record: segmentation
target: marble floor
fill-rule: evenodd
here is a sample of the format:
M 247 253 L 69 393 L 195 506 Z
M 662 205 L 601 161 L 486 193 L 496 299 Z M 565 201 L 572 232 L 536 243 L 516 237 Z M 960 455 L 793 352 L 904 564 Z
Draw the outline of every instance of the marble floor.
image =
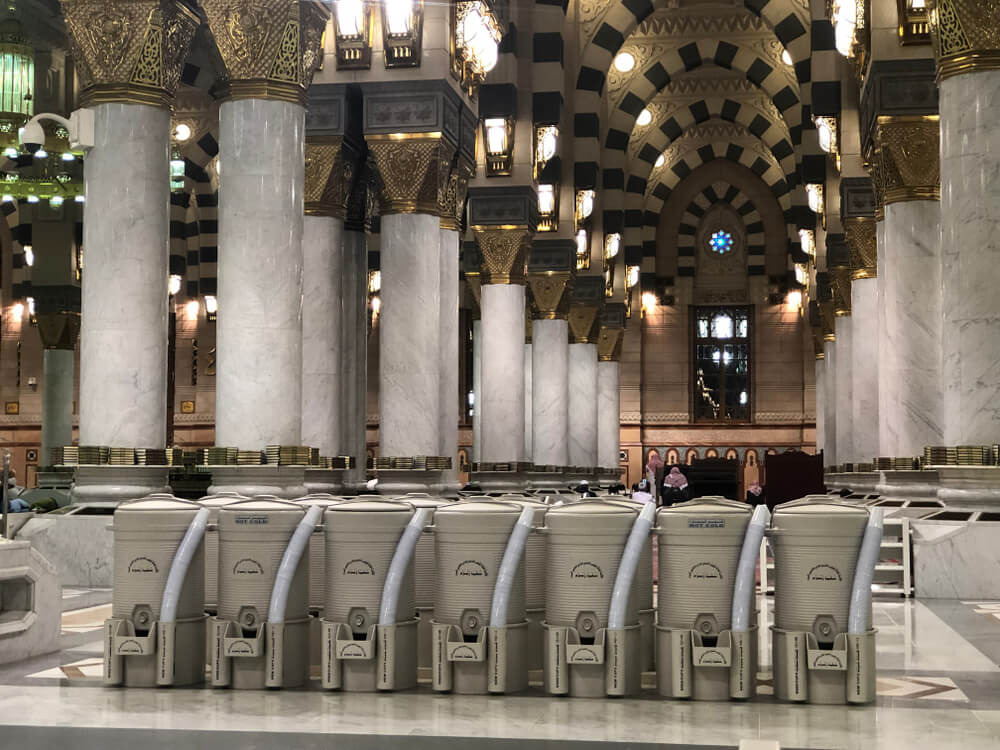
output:
M 328 694 L 315 690 L 242 692 L 204 689 L 127 690 L 102 687 L 100 626 L 110 609 L 108 590 L 67 589 L 64 595 L 62 652 L 0 668 L 0 748 L 182 748 L 359 748 L 484 748 L 614 749 L 621 748 L 734 748 L 744 739 L 777 739 L 783 748 L 845 748 L 861 750 L 1000 749 L 1000 602 L 937 600 L 877 600 L 874 607 L 879 659 L 878 702 L 870 707 L 836 707 L 780 704 L 770 696 L 769 644 L 762 641 L 761 694 L 753 703 L 666 702 L 649 690 L 639 699 L 589 700 L 545 697 L 537 687 L 524 695 L 504 697 L 441 696 L 424 687 L 408 694 Z M 762 620 L 771 618 L 771 601 L 761 602 Z

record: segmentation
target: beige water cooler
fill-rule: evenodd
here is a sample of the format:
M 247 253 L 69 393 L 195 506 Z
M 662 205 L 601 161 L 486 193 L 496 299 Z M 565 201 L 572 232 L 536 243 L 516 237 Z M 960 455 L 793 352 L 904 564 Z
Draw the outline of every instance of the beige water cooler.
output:
M 525 614 L 528 626 L 527 666 L 532 671 L 544 669 L 544 635 L 543 624 L 545 616 L 545 592 L 546 580 L 545 535 L 540 533 L 533 533 L 527 539 L 524 555 L 525 595 Z M 545 515 L 550 507 L 541 500 L 534 497 L 511 495 L 505 495 L 499 499 L 505 502 L 511 502 L 534 509 L 533 524 L 535 528 L 541 528 L 544 524 Z
M 701 498 L 660 509 L 657 515 L 659 585 L 657 639 L 657 684 L 659 694 L 665 697 L 710 700 L 754 697 L 756 690 L 757 645 L 758 632 L 752 607 L 749 613 L 750 628 L 736 634 L 731 630 L 733 597 L 741 551 L 751 516 L 751 509 L 747 504 L 719 498 Z
M 324 688 L 352 691 L 399 690 L 415 687 L 417 680 L 417 622 L 414 595 L 414 566 L 412 549 L 417 543 L 414 538 L 408 557 L 397 564 L 398 578 L 391 622 L 386 622 L 384 595 L 392 566 L 406 529 L 415 514 L 409 503 L 384 499 L 348 501 L 327 508 L 324 521 L 327 547 L 326 568 L 326 597 L 322 627 L 322 656 L 321 681 Z
M 848 633 L 852 591 L 870 511 L 863 506 L 822 498 L 805 498 L 776 506 L 768 534 L 775 561 L 775 611 L 772 631 L 775 696 L 780 700 L 830 704 L 871 702 L 875 697 L 875 631 L 871 626 L 870 574 L 859 602 L 864 625 L 855 633 Z
M 640 650 L 643 671 L 655 671 L 656 639 L 656 611 L 654 606 L 653 561 L 652 535 L 651 534 L 642 551 L 635 582 L 641 639 Z M 644 504 L 624 497 L 611 495 L 601 500 L 621 503 L 640 512 Z
M 307 682 L 309 666 L 309 568 L 307 547 L 313 529 L 305 530 L 299 557 L 287 583 L 286 598 L 280 621 L 270 621 L 272 602 L 278 592 L 278 571 L 295 534 L 307 514 L 306 506 L 270 497 L 258 497 L 222 506 L 219 511 L 218 613 L 212 620 L 213 644 L 211 682 L 213 686 L 252 689 L 268 687 L 297 687 Z
M 205 557 L 205 609 L 210 614 L 215 614 L 217 606 L 218 577 L 218 509 L 237 501 L 250 499 L 234 492 L 225 492 L 206 496 L 197 501 L 199 505 L 209 509 L 208 526 L 204 535 Z
M 624 503 L 590 500 L 551 508 L 546 515 L 547 576 L 545 634 L 545 689 L 549 694 L 588 697 L 632 695 L 640 691 L 642 667 L 639 597 L 635 583 L 639 578 L 638 573 L 631 584 L 622 628 L 609 629 L 609 611 L 620 562 L 638 513 Z
M 104 623 L 104 682 L 129 686 L 188 685 L 204 681 L 205 635 L 204 592 L 205 586 L 203 537 L 208 514 L 195 503 L 163 495 L 121 504 L 114 513 L 114 555 L 112 617 Z
M 434 620 L 432 624 L 432 686 L 434 690 L 467 694 L 514 693 L 527 688 L 527 631 L 523 558 L 510 576 L 504 622 L 491 623 L 493 601 L 506 549 L 522 513 L 522 505 L 493 500 L 468 500 L 439 508 L 435 514 L 434 527 L 437 582 L 435 589 Z

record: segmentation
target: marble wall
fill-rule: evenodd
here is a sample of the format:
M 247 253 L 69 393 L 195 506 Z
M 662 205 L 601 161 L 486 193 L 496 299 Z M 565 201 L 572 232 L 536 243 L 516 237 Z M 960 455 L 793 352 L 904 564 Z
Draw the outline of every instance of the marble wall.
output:
M 219 195 L 219 234 L 216 411 L 216 445 L 254 449 L 271 444 L 298 445 L 301 441 L 302 296 L 302 250 L 303 196 L 300 190 L 289 190 L 289 185 L 301 185 L 304 178 L 304 109 L 301 105 L 275 100 L 245 99 L 225 102 L 220 106 L 219 155 L 222 179 Z
M 617 468 L 619 464 L 620 430 L 620 410 L 619 361 L 598 361 L 597 366 L 597 408 L 598 412 L 597 437 L 597 466 L 604 468 Z
M 855 460 L 870 463 L 878 454 L 879 421 L 878 364 L 878 292 L 876 279 L 857 279 L 852 282 L 852 335 L 851 339 L 852 387 L 851 418 Z
M 826 450 L 825 421 L 825 412 L 827 395 L 826 390 L 825 366 L 826 364 L 825 359 L 815 359 L 816 427 L 816 451 Z
M 73 349 L 46 349 L 43 354 L 42 399 L 42 440 L 40 465 L 45 466 L 50 464 L 51 448 L 69 445 L 73 443 L 73 407 L 75 362 Z
M 880 421 L 893 456 L 920 456 L 925 446 L 943 444 L 943 427 L 941 361 L 941 286 L 940 203 L 935 201 L 897 202 L 886 206 L 885 231 L 886 278 L 884 311 L 885 319 L 885 353 L 880 353 L 880 362 L 884 372 L 884 384 L 888 391 L 879 401 L 888 412 Z
M 538 465 L 568 466 L 568 445 L 569 359 L 568 324 L 566 320 L 534 320 L 533 325 L 532 364 L 532 461 Z
M 343 473 L 345 486 L 356 488 L 366 482 L 366 435 L 367 417 L 366 408 L 368 375 L 367 368 L 368 343 L 367 328 L 367 237 L 362 231 L 344 231 L 344 267 L 342 277 L 342 346 L 343 352 L 341 388 L 343 406 L 342 445 L 345 452 L 356 459 L 356 467 Z
M 482 411 L 482 462 L 515 462 L 521 460 L 524 452 L 524 371 L 525 287 L 518 284 L 485 284 L 481 289 L 482 327 L 483 342 L 482 355 L 482 395 L 479 407 Z
M 170 112 L 146 105 L 106 103 L 94 105 L 96 145 L 88 152 L 85 179 L 86 196 L 83 245 L 86 249 L 86 269 L 82 282 L 81 317 L 80 444 L 151 448 L 164 447 L 166 438 L 168 225 Z
M 440 373 L 439 390 L 440 412 L 439 434 L 440 446 L 438 455 L 452 457 L 452 469 L 445 471 L 445 483 L 450 485 L 449 489 L 457 489 L 458 439 L 458 428 L 460 403 L 459 384 L 459 306 L 461 289 L 459 279 L 459 234 L 457 230 L 440 229 Z
M 341 455 L 341 397 L 342 325 L 343 219 L 323 216 L 304 216 L 302 242 L 303 266 L 302 323 L 302 444 L 319 449 L 322 456 Z
M 992 444 L 1000 438 L 1000 297 L 1000 267 L 995 260 L 1000 250 L 1000 146 L 1000 130 L 996 125 L 996 113 L 1000 107 L 1000 71 L 977 71 L 944 79 L 939 84 L 941 137 L 942 315 L 943 435 L 945 444 Z
M 891 457 L 899 455 L 897 433 L 898 428 L 892 423 L 895 412 L 892 402 L 896 397 L 896 386 L 889 378 L 889 360 L 895 356 L 894 349 L 888 345 L 888 334 L 890 309 L 896 305 L 896 297 L 893 286 L 896 281 L 895 275 L 889 272 L 887 260 L 894 250 L 887 245 L 885 219 L 876 222 L 877 249 L 877 331 L 880 341 L 885 343 L 878 347 L 878 396 L 879 400 L 878 419 L 878 455 Z
M 837 385 L 838 376 L 837 357 L 837 341 L 827 341 L 824 345 L 824 388 L 826 396 L 824 400 L 824 428 L 825 464 L 829 466 L 836 465 L 840 460 L 837 439 L 837 421 L 838 417 L 837 398 L 838 394 Z

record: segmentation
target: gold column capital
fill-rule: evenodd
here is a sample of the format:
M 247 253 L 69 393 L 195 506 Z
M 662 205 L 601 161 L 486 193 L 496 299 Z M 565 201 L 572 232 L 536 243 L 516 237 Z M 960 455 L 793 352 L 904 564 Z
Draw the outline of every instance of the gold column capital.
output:
M 80 329 L 81 317 L 79 312 L 64 311 L 66 312 L 42 313 L 35 315 L 39 334 L 45 349 L 62 350 L 74 350 Z
M 569 310 L 569 300 L 572 289 L 573 274 L 569 271 L 546 271 L 542 272 L 530 272 L 527 276 L 527 282 L 531 292 L 533 303 L 533 316 L 538 319 L 567 319 Z
M 481 261 L 480 284 L 525 284 L 525 262 L 533 233 L 532 228 L 525 226 L 503 226 L 481 225 L 472 227 L 481 252 Z
M 458 163 L 449 171 L 447 184 L 440 197 L 439 204 L 440 225 L 442 229 L 461 231 L 464 209 L 470 181 L 474 168 L 463 159 L 459 159 Z
M 850 316 L 852 311 L 851 287 L 852 279 L 852 269 L 848 267 L 834 267 L 828 269 L 830 276 L 833 295 L 833 312 L 836 317 Z
M 358 165 L 344 149 L 342 136 L 334 136 L 320 139 L 307 139 L 305 146 L 304 191 L 304 214 L 345 218 L 348 206 L 355 184 Z
M 1000 69 L 1000 2 L 996 0 L 935 0 L 930 11 L 930 28 L 939 81 L 954 76 L 971 72 Z
M 241 0 L 204 0 L 202 6 L 221 58 L 229 99 L 271 99 L 304 104 L 306 90 L 322 58 L 322 37 L 330 12 L 320 0 L 256 0 L 252 4 Z
M 200 21 L 193 11 L 177 0 L 61 0 L 70 46 L 80 81 L 82 106 L 111 102 L 139 104 L 171 109 L 179 82 L 182 65 Z
M 377 169 L 379 178 L 379 194 L 382 214 L 403 213 L 420 213 L 440 216 L 442 198 L 446 194 L 456 148 L 439 133 L 400 133 L 384 135 L 368 135 L 366 139 Z
M 853 217 L 843 219 L 843 226 L 850 252 L 853 280 L 877 277 L 877 260 L 878 256 L 876 220 L 872 217 Z
M 571 304 L 568 316 L 568 322 L 570 334 L 570 343 L 597 343 L 599 335 L 599 325 L 598 314 L 600 310 L 600 304 L 589 303 L 591 304 Z
M 621 352 L 624 333 L 624 329 L 620 328 L 611 328 L 600 326 L 597 344 L 599 361 L 619 361 L 621 356 Z
M 884 215 L 884 206 L 897 202 L 925 200 L 940 200 L 940 160 L 939 151 L 940 135 L 938 115 L 878 116 L 875 131 L 875 146 L 870 165 L 879 218 Z

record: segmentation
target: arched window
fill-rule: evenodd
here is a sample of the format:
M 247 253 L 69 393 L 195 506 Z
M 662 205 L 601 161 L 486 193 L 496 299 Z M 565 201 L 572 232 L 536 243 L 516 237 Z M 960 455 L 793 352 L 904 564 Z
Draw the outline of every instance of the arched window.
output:
M 694 346 L 692 387 L 693 410 L 697 422 L 745 422 L 750 420 L 751 410 L 750 394 L 751 350 L 750 307 L 700 307 L 695 309 L 694 324 Z

